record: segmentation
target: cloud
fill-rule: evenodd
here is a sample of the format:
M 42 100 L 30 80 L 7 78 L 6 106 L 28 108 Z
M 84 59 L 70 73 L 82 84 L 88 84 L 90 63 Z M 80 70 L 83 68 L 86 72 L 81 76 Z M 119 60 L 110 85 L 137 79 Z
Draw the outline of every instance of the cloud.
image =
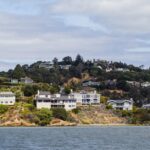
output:
M 139 47 L 135 48 L 127 49 L 127 52 L 138 53 L 150 53 L 150 47 Z
M 88 28 L 94 31 L 100 31 L 104 33 L 108 34 L 110 33 L 108 29 L 100 24 L 97 23 L 93 21 L 90 17 L 82 15 L 66 15 L 62 16 L 57 17 L 61 19 L 62 19 L 65 25 L 68 26 L 77 27 L 84 28 Z
M 150 27 L 149 29 L 150 19 L 150 0 L 82 0 L 16 0 L 0 0 L 0 48 L 1 52 L 0 63 L 1 69 L 4 65 L 8 69 L 15 65 L 17 63 L 31 63 L 37 60 L 50 60 L 54 57 L 62 58 L 66 55 L 70 55 L 74 58 L 77 53 L 81 53 L 87 59 L 97 58 L 123 61 L 136 64 L 137 65 L 144 64 L 148 66 L 150 64 L 148 60 L 150 56 L 149 49 Z

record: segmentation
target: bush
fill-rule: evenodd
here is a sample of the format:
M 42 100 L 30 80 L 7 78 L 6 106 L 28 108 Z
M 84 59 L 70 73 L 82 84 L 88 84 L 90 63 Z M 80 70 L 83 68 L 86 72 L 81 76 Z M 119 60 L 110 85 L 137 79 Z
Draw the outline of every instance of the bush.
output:
M 37 92 L 37 87 L 35 86 L 30 85 L 26 85 L 22 90 L 24 94 L 24 96 L 30 97 L 31 96 L 35 95 Z
M 49 109 L 43 108 L 42 109 L 37 111 L 36 114 L 36 115 L 38 119 L 36 120 L 40 119 L 39 120 L 37 123 L 42 126 L 44 126 L 50 123 L 52 117 L 52 113 Z
M 76 108 L 72 110 L 73 113 L 78 114 L 80 112 L 80 108 Z
M 6 111 L 7 113 L 8 107 L 7 105 L 0 105 L 0 114 L 4 114 Z
M 106 105 L 106 109 L 113 109 L 112 106 L 113 105 Z
M 36 108 L 35 107 L 33 104 L 29 104 L 27 103 L 23 106 L 26 108 L 30 111 L 32 111 Z
M 52 109 L 53 117 L 63 120 L 67 120 L 68 115 L 67 111 L 63 108 L 54 108 Z
M 132 116 L 132 112 L 131 111 L 123 110 L 122 113 L 122 117 L 131 117 Z

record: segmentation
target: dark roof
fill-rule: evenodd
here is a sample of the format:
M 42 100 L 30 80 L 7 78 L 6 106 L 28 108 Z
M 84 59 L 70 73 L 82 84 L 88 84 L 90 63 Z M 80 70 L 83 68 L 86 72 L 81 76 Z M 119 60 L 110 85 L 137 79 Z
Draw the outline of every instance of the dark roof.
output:
M 128 102 L 133 103 L 133 100 L 108 100 L 108 103 L 113 102 L 117 103 L 121 103 Z
M 57 100 L 61 100 L 59 101 L 64 100 L 64 101 L 67 100 L 76 100 L 76 99 L 72 97 L 64 96 L 59 97 L 53 96 L 50 98 L 48 98 L 44 97 L 46 98 L 40 97 L 38 97 L 37 95 L 36 100 L 52 100 L 50 101 Z
M 47 91 L 39 91 L 39 95 L 51 95 L 51 93 Z

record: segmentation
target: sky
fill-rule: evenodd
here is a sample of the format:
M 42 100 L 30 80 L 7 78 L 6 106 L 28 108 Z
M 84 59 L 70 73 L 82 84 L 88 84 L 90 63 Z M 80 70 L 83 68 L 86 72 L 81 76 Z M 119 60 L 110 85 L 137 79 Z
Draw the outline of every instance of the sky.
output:
M 141 65 L 150 66 L 149 57 L 150 59 L 150 0 L 0 0 L 0 71 L 12 68 L 19 63 L 21 64 L 32 63 L 38 60 L 49 61 L 56 57 L 61 59 L 65 56 L 72 56 L 74 59 L 77 54 L 81 54 L 86 59 L 99 59 L 125 62 L 129 64 L 133 64 L 137 66 Z

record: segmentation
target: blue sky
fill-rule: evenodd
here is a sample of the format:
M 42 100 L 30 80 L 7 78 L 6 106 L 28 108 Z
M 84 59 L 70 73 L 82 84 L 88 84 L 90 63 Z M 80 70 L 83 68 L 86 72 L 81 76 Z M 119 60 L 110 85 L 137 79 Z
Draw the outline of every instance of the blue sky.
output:
M 91 59 L 96 58 L 121 61 L 138 65 L 150 66 L 149 56 L 150 57 L 150 0 L 81 0 L 4 0 L 0 0 L 0 48 L 1 52 L 0 59 L 0 70 L 6 70 L 13 67 L 18 63 L 24 64 L 25 63 L 31 63 L 38 60 L 50 60 L 56 57 L 61 58 L 67 55 L 74 57 L 79 53 L 87 59 Z

